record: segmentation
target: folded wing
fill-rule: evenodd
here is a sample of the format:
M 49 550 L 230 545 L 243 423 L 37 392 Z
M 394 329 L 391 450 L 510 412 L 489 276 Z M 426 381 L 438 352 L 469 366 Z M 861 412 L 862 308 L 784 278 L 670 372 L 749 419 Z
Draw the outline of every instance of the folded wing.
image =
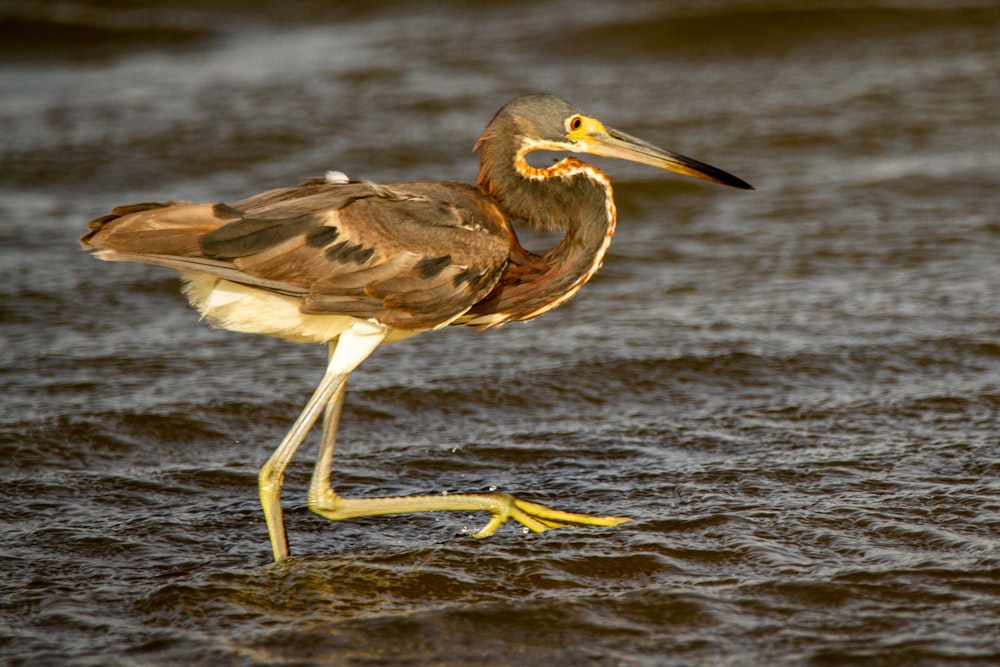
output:
M 231 205 L 176 202 L 124 206 L 92 222 L 81 242 L 103 259 L 145 262 L 173 268 L 186 273 L 206 274 L 238 284 L 297 299 L 302 313 L 344 315 L 376 320 L 394 328 L 410 330 L 433 328 L 454 320 L 487 295 L 502 274 L 510 251 L 508 224 L 493 202 L 471 185 L 435 182 L 382 185 L 367 183 L 328 183 L 319 179 L 294 187 L 268 191 Z

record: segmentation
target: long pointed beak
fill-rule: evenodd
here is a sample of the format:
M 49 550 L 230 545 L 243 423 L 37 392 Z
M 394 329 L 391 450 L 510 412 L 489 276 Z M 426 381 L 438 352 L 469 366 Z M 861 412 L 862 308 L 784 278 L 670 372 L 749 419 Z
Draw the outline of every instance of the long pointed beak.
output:
M 662 149 L 637 138 L 611 128 L 601 126 L 574 138 L 584 143 L 587 151 L 592 154 L 631 161 L 709 181 L 742 189 L 753 190 L 751 185 L 728 172 L 685 156 Z

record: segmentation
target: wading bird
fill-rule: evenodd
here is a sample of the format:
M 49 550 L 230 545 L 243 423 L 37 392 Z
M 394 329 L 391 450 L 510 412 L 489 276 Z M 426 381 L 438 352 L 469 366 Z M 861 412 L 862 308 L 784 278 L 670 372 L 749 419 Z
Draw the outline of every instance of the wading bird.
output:
M 430 181 L 382 184 L 349 181 L 338 172 L 291 187 L 269 190 L 230 205 L 174 202 L 122 206 L 91 222 L 80 243 L 102 260 L 142 262 L 180 270 L 189 302 L 215 326 L 240 332 L 265 334 L 292 341 L 329 344 L 329 359 L 324 376 L 293 426 L 259 473 L 259 493 L 276 562 L 289 557 L 280 497 L 286 466 L 322 412 L 324 417 L 320 448 L 307 496 L 309 509 L 332 520 L 376 515 L 432 511 L 487 511 L 493 516 L 475 536 L 485 538 L 510 518 L 537 532 L 569 524 L 613 526 L 630 519 L 565 512 L 500 493 L 481 493 L 344 499 L 329 485 L 332 460 L 346 377 L 378 346 L 451 324 L 487 328 L 536 317 L 569 300 L 598 270 L 616 227 L 616 211 L 608 178 L 601 170 L 569 156 L 544 169 L 529 165 L 525 155 L 538 150 L 585 153 L 632 161 L 739 188 L 752 189 L 746 182 L 719 169 L 657 147 L 606 126 L 558 98 L 544 94 L 516 97 L 496 114 L 475 145 L 481 161 L 477 185 Z M 522 248 L 513 230 L 513 222 L 566 234 L 555 247 L 541 256 Z

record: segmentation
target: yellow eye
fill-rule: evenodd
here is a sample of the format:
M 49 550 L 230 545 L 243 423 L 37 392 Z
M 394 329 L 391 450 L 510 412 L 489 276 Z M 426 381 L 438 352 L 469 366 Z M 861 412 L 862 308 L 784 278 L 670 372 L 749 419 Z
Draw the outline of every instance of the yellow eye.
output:
M 569 129 L 573 131 L 578 130 L 582 127 L 583 121 L 582 117 L 578 116 L 573 116 L 569 121 L 568 125 Z

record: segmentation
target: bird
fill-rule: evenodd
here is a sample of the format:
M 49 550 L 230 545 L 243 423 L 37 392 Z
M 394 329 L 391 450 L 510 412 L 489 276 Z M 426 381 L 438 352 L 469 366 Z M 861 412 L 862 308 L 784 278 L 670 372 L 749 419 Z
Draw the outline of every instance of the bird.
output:
M 285 470 L 307 435 L 322 415 L 320 445 L 306 499 L 310 510 L 331 520 L 428 511 L 488 512 L 488 522 L 472 535 L 485 538 L 510 519 L 535 532 L 572 525 L 613 526 L 632 521 L 628 517 L 583 514 L 556 509 L 502 492 L 348 498 L 335 493 L 329 480 L 347 377 L 379 346 L 452 325 L 489 329 L 537 317 L 568 301 L 599 270 L 616 228 L 617 215 L 609 176 L 575 155 L 588 154 L 630 161 L 750 191 L 750 184 L 718 168 L 666 150 L 612 128 L 552 94 L 528 94 L 513 99 L 495 114 L 474 146 L 480 163 L 476 184 L 430 180 L 384 183 L 350 179 L 340 172 L 265 191 L 230 204 L 171 201 L 120 206 L 90 222 L 80 244 L 100 260 L 146 263 L 178 270 L 188 302 L 213 326 L 237 332 L 263 334 L 294 342 L 327 344 L 329 354 L 323 376 L 293 425 L 258 473 L 259 495 L 275 562 L 290 557 L 281 499 Z M 523 248 L 514 225 L 564 234 L 556 245 L 541 255 Z M 534 150 L 570 153 L 547 167 L 532 166 L 525 157 Z

